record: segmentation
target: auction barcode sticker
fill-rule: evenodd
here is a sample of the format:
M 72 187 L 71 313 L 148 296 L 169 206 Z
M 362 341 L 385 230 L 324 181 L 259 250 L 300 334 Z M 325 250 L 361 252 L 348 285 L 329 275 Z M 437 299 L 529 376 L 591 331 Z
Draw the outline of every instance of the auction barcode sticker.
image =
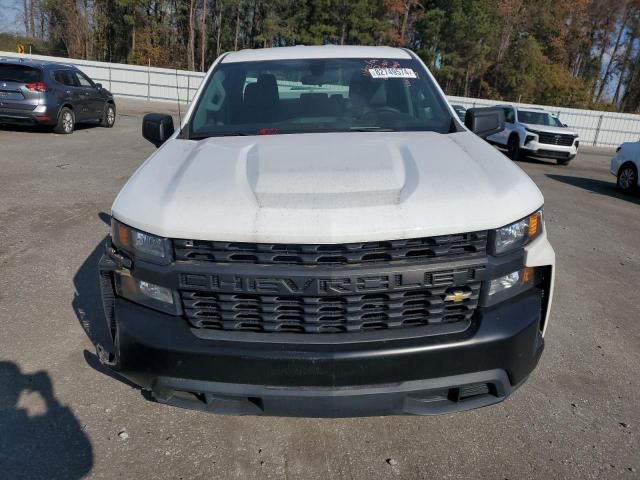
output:
M 372 78 L 417 78 L 417 74 L 413 69 L 409 68 L 370 68 L 369 72 Z

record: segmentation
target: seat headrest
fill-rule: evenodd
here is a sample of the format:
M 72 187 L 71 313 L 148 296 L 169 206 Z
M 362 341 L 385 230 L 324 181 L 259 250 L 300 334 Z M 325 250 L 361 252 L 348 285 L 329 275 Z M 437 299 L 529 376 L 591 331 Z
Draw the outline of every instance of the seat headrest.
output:
M 271 74 L 260 74 L 257 79 L 257 84 L 260 89 L 262 94 L 276 100 L 279 100 L 279 96 L 277 82 L 275 75 Z
M 247 105 L 256 105 L 260 96 L 259 88 L 257 83 L 252 83 L 247 85 L 246 86 L 244 92 L 244 103 Z
M 250 106 L 257 106 L 261 108 L 271 108 L 278 104 L 279 100 L 279 96 L 276 78 L 271 74 L 260 74 L 258 77 L 256 82 L 246 85 L 244 92 L 244 104 Z

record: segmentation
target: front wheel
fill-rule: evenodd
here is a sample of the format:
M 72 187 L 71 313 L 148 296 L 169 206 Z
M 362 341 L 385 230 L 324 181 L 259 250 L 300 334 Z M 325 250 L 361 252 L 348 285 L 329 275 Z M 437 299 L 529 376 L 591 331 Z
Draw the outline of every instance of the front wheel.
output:
M 626 163 L 619 169 L 617 177 L 617 188 L 621 191 L 627 193 L 634 191 L 637 187 L 638 183 L 638 175 L 637 168 L 631 163 Z
M 508 157 L 513 160 L 516 161 L 521 159 L 522 155 L 519 143 L 519 139 L 516 135 L 509 137 L 508 144 Z
M 100 122 L 100 125 L 106 128 L 112 128 L 115 122 L 116 114 L 115 105 L 108 103 L 104 109 L 103 116 Z
M 54 128 L 54 133 L 65 134 L 71 134 L 74 130 L 75 122 L 75 118 L 72 110 L 64 106 L 59 113 L 57 123 Z
M 557 162 L 558 165 L 565 166 L 569 164 L 571 160 L 572 159 L 558 159 Z

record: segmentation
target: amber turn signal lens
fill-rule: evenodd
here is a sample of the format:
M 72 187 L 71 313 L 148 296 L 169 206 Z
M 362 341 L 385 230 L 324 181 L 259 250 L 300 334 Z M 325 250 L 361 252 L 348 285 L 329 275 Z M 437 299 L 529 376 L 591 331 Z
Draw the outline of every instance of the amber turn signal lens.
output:
M 129 246 L 130 246 L 129 231 L 129 229 L 123 225 L 119 223 L 117 223 L 117 236 L 118 244 L 125 248 Z
M 534 272 L 534 268 L 532 267 L 525 267 L 522 272 L 522 283 L 525 284 L 529 283 L 533 280 Z
M 535 238 L 539 232 L 540 222 L 539 215 L 539 211 L 529 216 L 528 229 L 528 238 L 531 239 Z

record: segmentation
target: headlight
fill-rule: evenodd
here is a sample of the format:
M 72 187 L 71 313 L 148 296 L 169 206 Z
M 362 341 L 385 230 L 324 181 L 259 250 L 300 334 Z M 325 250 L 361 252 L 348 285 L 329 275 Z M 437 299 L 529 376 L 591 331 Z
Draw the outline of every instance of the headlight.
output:
M 118 272 L 115 276 L 115 288 L 118 295 L 132 301 L 170 314 L 177 315 L 180 313 L 180 303 L 176 292 L 168 288 L 143 280 L 137 279 L 130 275 L 126 275 Z
M 498 255 L 503 254 L 518 248 L 522 247 L 540 235 L 543 230 L 543 223 L 542 208 L 532 214 L 518 221 L 503 227 L 494 230 L 492 234 L 493 244 L 493 254 Z
M 112 241 L 116 247 L 130 253 L 135 257 L 161 264 L 167 264 L 171 262 L 172 256 L 170 240 L 140 231 L 123 224 L 112 218 L 111 233 Z

